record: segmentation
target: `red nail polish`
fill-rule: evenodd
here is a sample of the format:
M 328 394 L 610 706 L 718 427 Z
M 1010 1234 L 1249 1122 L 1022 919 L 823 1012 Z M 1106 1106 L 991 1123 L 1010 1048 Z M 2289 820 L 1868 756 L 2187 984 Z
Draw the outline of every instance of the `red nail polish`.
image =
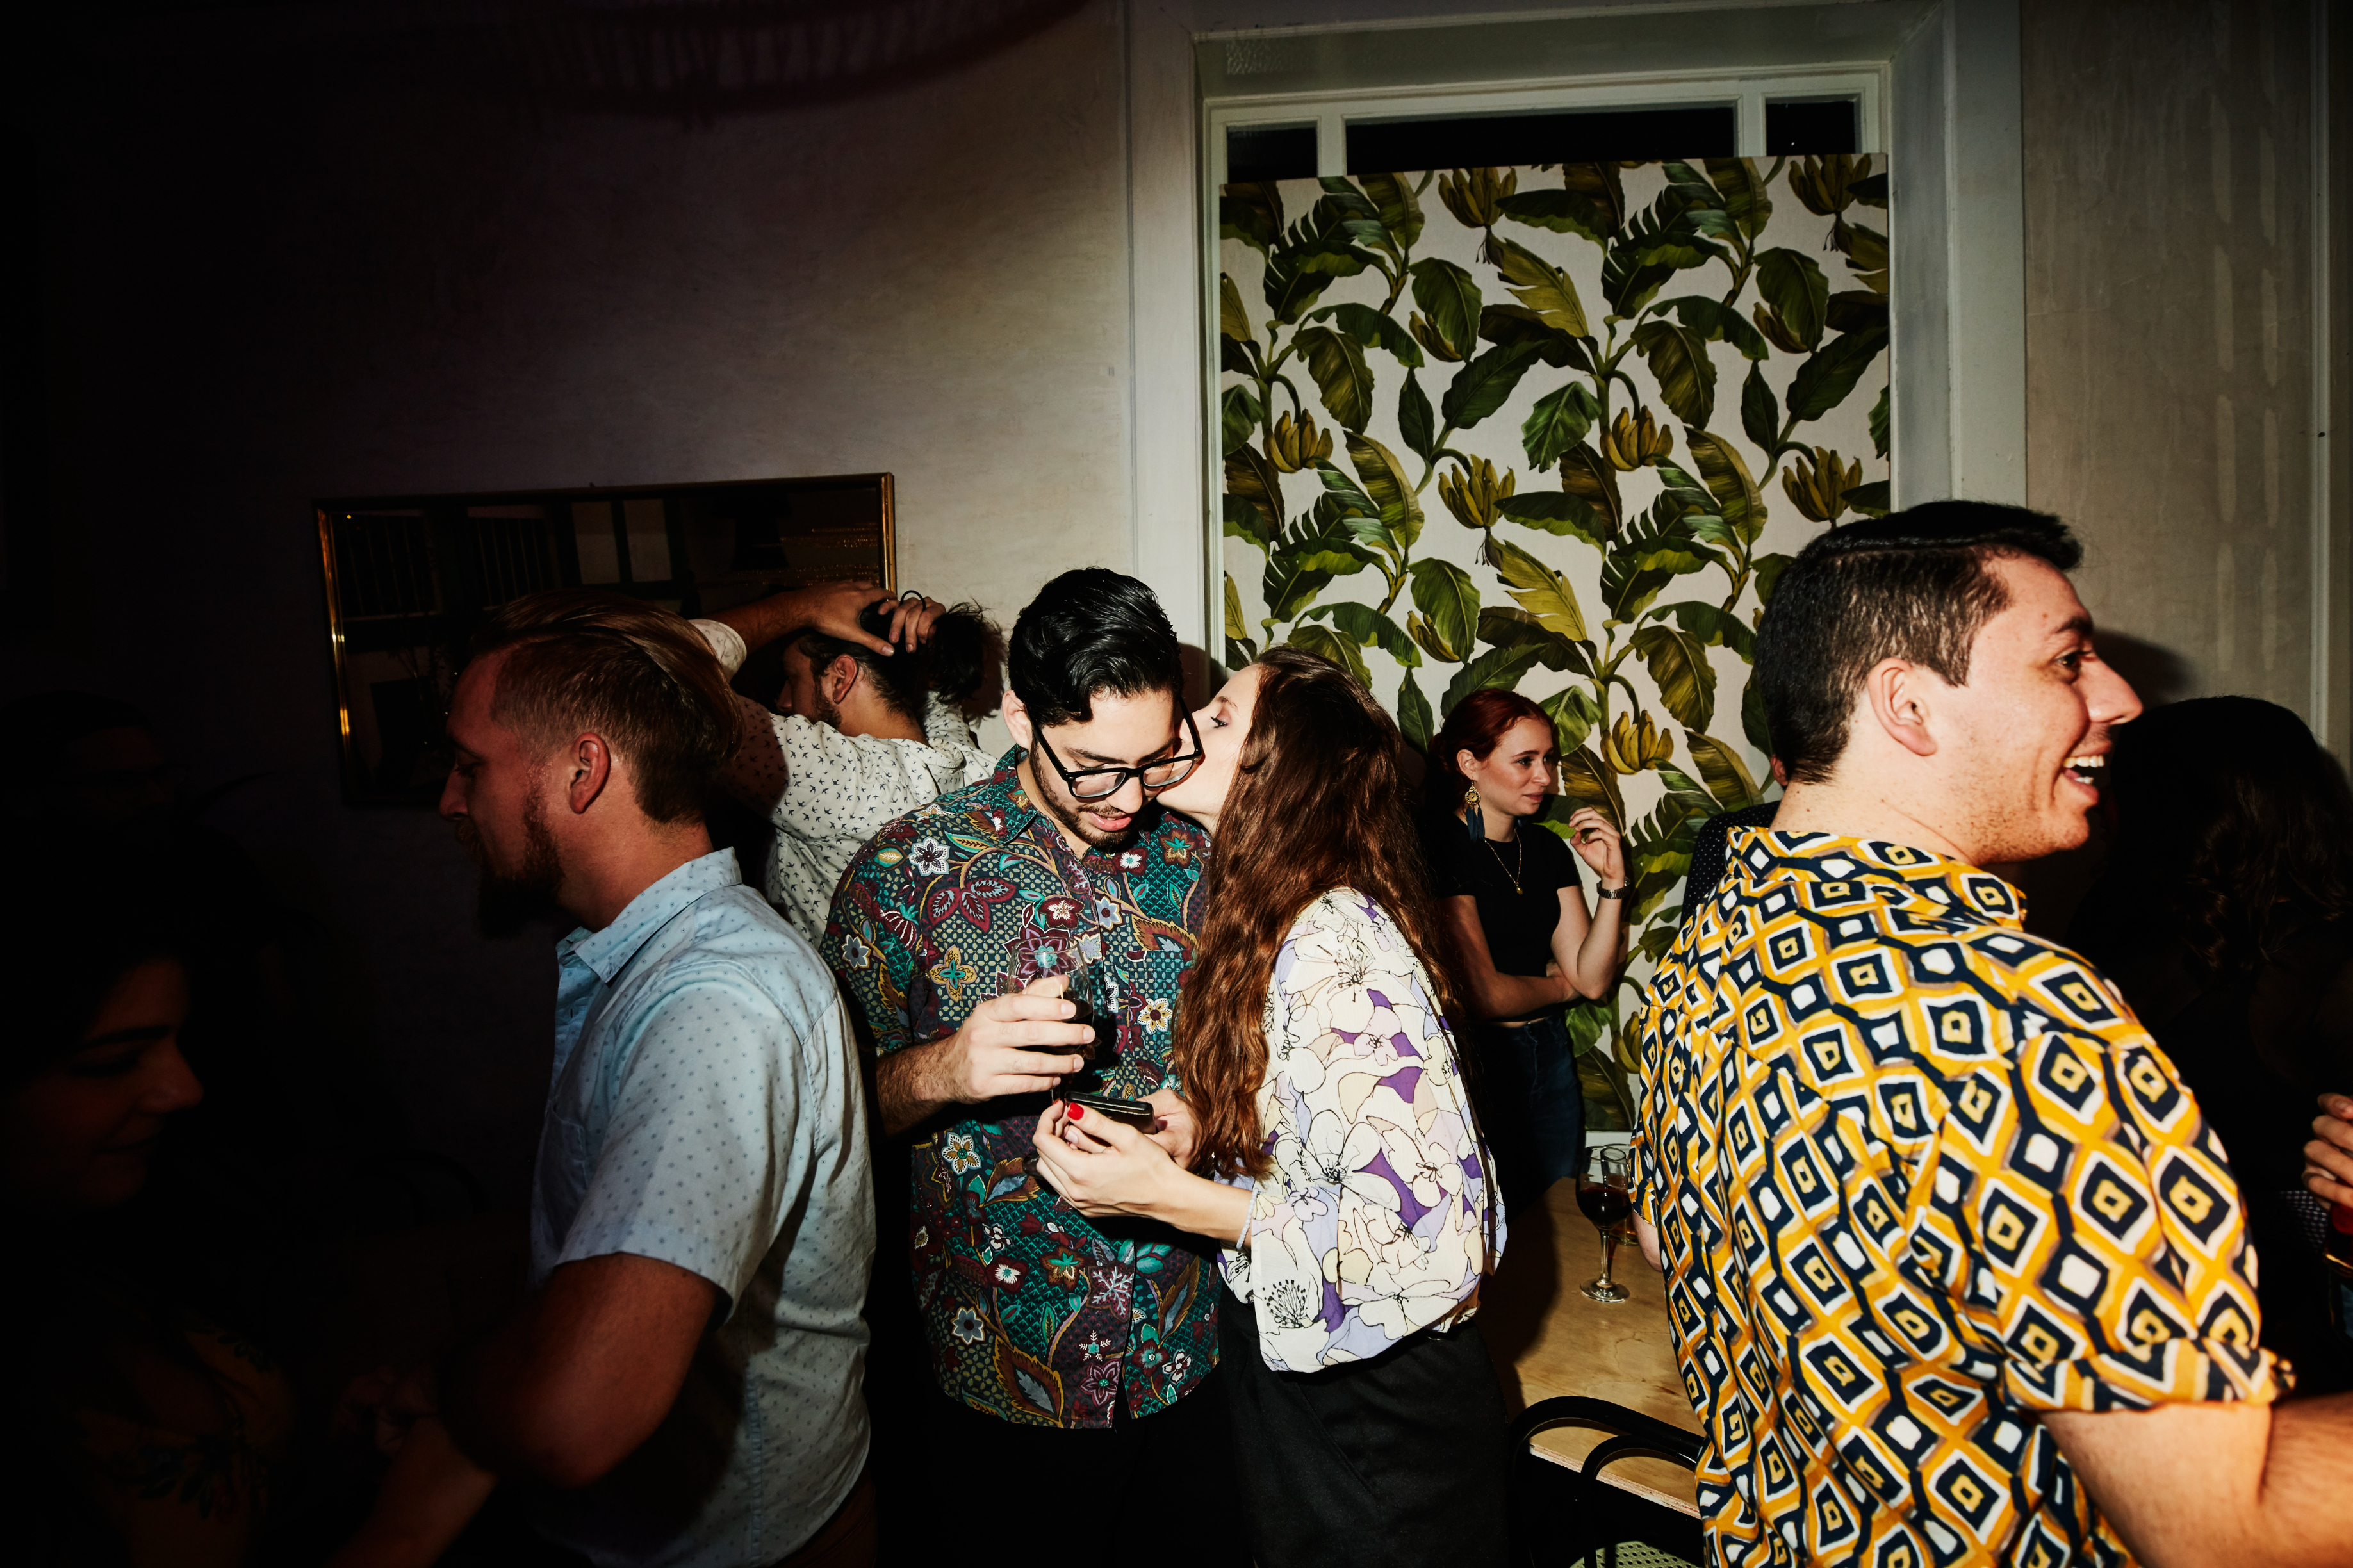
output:
M 1082 1118 L 1084 1113 L 1084 1107 L 1072 1103 L 1069 1108 L 1069 1115 L 1071 1120 L 1078 1120 Z

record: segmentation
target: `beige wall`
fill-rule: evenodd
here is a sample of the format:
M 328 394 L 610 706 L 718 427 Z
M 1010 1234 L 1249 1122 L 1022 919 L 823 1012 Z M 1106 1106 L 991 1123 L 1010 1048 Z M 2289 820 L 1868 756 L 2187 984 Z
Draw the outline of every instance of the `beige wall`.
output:
M 2028 0 L 2023 19 L 2030 499 L 2075 524 L 2088 544 L 2081 591 L 2105 630 L 2135 641 L 2121 656 L 2153 699 L 2234 692 L 2268 698 L 2315 720 L 2316 610 L 2327 607 L 2315 576 L 2316 467 L 2325 419 L 2314 395 L 2315 0 Z

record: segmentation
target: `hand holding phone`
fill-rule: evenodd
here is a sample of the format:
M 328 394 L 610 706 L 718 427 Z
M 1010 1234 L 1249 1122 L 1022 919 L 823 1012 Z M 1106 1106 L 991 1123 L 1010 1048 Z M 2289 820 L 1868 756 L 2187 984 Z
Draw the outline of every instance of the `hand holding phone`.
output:
M 1157 1128 L 1158 1110 L 1147 1101 L 1125 1099 L 1099 1093 L 1070 1093 L 1062 1097 L 1068 1102 L 1120 1121 L 1148 1135 Z

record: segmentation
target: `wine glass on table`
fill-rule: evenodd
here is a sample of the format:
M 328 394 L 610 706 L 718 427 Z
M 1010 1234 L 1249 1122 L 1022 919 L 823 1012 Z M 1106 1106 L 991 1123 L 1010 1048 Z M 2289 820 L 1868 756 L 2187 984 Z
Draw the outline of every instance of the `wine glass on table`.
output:
M 1583 1295 L 1597 1301 L 1612 1304 L 1626 1301 L 1631 1294 L 1628 1288 L 1613 1281 L 1612 1272 L 1619 1229 L 1631 1215 L 1631 1148 L 1624 1143 L 1588 1146 L 1577 1176 L 1577 1201 L 1580 1211 L 1599 1228 L 1603 1251 L 1603 1269 L 1599 1278 L 1583 1287 Z

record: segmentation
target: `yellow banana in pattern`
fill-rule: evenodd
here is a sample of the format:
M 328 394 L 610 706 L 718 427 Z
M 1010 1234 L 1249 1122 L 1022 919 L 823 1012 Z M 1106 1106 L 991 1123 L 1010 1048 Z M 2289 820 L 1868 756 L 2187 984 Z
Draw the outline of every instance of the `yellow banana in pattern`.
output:
M 1833 522 L 1847 508 L 1845 492 L 1862 483 L 1862 466 L 1859 459 L 1842 466 L 1840 455 L 1830 449 L 1817 447 L 1810 456 L 1801 452 L 1793 458 L 1791 468 L 1781 477 L 1784 489 L 1804 517 L 1819 523 Z
M 1318 460 L 1328 458 L 1335 448 L 1330 432 L 1318 432 L 1311 414 L 1303 410 L 1295 426 L 1290 415 L 1279 415 L 1265 441 L 1266 457 L 1281 473 L 1294 473 Z
M 1602 452 L 1613 467 L 1622 473 L 1655 464 L 1672 452 L 1673 442 L 1672 431 L 1658 426 L 1648 409 L 1641 409 L 1637 417 L 1621 411 L 1601 438 Z
M 1499 479 L 1493 462 L 1482 458 L 1472 458 L 1466 468 L 1459 465 L 1439 478 L 1440 497 L 1451 512 L 1466 527 L 1482 530 L 1492 529 L 1499 517 L 1499 502 L 1515 493 L 1516 473 L 1508 470 Z

